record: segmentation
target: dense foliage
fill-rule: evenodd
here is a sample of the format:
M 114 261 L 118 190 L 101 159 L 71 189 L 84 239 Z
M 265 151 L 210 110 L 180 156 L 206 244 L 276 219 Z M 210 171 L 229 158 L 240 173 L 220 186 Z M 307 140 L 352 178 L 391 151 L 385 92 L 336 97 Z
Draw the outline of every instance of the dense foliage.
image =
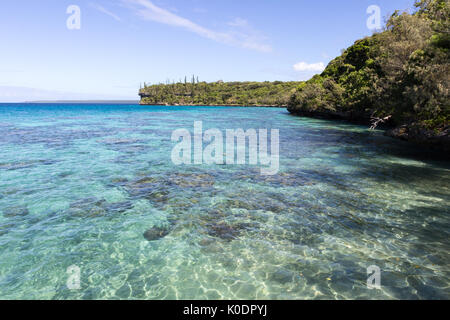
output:
M 231 105 L 254 106 L 258 105 L 265 106 L 287 106 L 289 99 L 301 83 L 299 82 L 223 82 L 221 81 L 212 83 L 198 82 L 193 76 L 192 81 L 188 81 L 170 84 L 146 85 L 140 90 L 141 100 L 141 104 L 193 105 Z
M 389 119 L 392 125 L 401 126 L 418 127 L 424 130 L 432 131 L 436 134 L 448 133 L 450 116 L 449 83 L 449 49 L 450 45 L 449 26 L 450 11 L 449 0 L 421 0 L 416 2 L 417 11 L 413 14 L 396 12 L 389 19 L 383 31 L 358 41 L 330 63 L 321 75 L 317 75 L 301 85 L 299 89 L 291 98 L 288 108 L 292 113 L 305 114 L 319 114 L 350 119 L 367 121 L 377 119 Z

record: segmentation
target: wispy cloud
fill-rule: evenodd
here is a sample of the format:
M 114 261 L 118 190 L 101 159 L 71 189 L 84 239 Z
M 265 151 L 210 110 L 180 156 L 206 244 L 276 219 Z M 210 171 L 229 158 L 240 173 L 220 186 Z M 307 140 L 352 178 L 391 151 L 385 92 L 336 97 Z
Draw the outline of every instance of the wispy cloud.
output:
M 293 67 L 295 71 L 299 71 L 302 72 L 307 71 L 316 72 L 320 72 L 324 70 L 325 68 L 325 64 L 322 62 L 315 63 L 309 64 L 305 62 L 298 62 L 300 63 L 296 63 Z
M 235 18 L 235 19 L 229 22 L 228 21 L 228 25 L 235 27 L 248 27 L 249 25 L 247 20 L 240 18 Z
M 117 21 L 121 22 L 121 18 L 107 9 L 100 5 L 95 3 L 89 3 L 90 6 L 95 9 L 111 17 Z
M 271 46 L 262 42 L 262 37 L 258 36 L 255 32 L 244 32 L 250 30 L 233 30 L 226 32 L 219 32 L 202 26 L 188 19 L 157 6 L 148 0 L 121 0 L 127 5 L 142 19 L 156 22 L 172 26 L 181 28 L 199 35 L 205 38 L 221 43 L 264 52 L 268 52 L 272 51 Z M 236 27 L 245 27 L 242 25 L 233 25 L 229 24 L 229 26 Z

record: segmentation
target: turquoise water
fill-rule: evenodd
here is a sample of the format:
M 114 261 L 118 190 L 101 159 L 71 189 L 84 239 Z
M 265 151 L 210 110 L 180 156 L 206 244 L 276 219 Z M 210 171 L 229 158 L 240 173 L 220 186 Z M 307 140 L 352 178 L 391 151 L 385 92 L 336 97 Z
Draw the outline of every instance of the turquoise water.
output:
M 36 105 L 0 104 L 0 299 L 11 299 L 448 299 L 450 279 L 450 229 L 449 208 L 450 164 L 405 143 L 385 137 L 378 131 L 372 132 L 363 127 L 336 122 L 292 117 L 284 109 L 256 108 L 147 107 L 130 105 Z M 269 128 L 280 129 L 280 172 L 274 176 L 261 176 L 258 166 L 240 165 L 173 165 L 170 156 L 174 144 L 171 140 L 171 131 L 181 128 L 193 129 L 193 122 L 202 119 L 204 128 Z M 381 288 L 369 290 L 366 285 L 367 269 L 372 264 L 381 268 Z M 69 276 L 66 269 L 73 265 L 80 267 L 80 290 L 69 290 L 66 285 Z

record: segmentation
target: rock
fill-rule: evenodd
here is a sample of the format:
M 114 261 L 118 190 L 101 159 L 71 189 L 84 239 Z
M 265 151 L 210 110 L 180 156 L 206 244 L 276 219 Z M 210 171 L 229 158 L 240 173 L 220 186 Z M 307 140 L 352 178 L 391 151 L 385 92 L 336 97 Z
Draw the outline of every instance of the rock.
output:
M 174 197 L 176 198 L 169 198 L 167 202 L 163 208 L 165 210 L 173 210 L 173 212 L 178 213 L 182 213 L 187 211 L 197 203 L 197 202 L 194 201 L 197 199 L 178 198 Z
M 169 199 L 169 193 L 170 192 L 161 190 L 162 191 L 154 191 L 147 193 L 144 197 L 144 198 L 153 202 L 162 203 L 167 203 L 167 202 Z
M 224 222 L 219 222 L 217 223 L 211 223 L 206 225 L 207 229 L 208 227 L 207 233 L 211 236 L 219 238 L 228 241 L 235 239 L 240 235 L 241 231 L 240 229 L 243 229 L 239 226 L 232 226 Z
M 28 161 L 16 162 L 4 163 L 0 163 L 0 169 L 12 170 L 16 170 L 34 167 L 39 164 L 46 165 L 51 165 L 58 162 L 55 160 L 30 160 Z
M 198 174 L 182 173 L 178 173 L 170 176 L 169 181 L 180 187 L 184 188 L 207 187 L 211 187 L 215 181 L 214 177 L 208 174 Z
M 246 180 L 250 182 L 257 183 L 261 183 L 268 184 L 276 186 L 295 186 L 314 185 L 315 183 L 314 181 L 305 176 L 305 174 L 301 172 L 281 172 L 275 175 L 270 175 L 264 176 L 257 172 L 251 172 L 251 174 L 245 173 L 247 174 L 240 173 L 233 176 L 233 179 L 240 180 Z
M 116 291 L 116 296 L 118 296 L 120 298 L 125 299 L 129 298 L 131 293 L 131 289 L 130 287 L 126 282 L 123 286 Z
M 385 134 L 387 136 L 411 142 L 425 146 L 432 147 L 438 150 L 449 152 L 450 150 L 450 127 L 447 127 L 437 133 L 433 130 L 428 129 L 423 127 L 419 124 L 414 124 L 404 125 L 386 131 Z
M 123 201 L 125 202 L 120 202 L 109 204 L 106 207 L 106 211 L 109 213 L 122 213 L 128 210 L 133 208 L 133 203 L 130 201 Z
M 63 172 L 59 174 L 58 173 L 58 177 L 63 178 L 65 178 L 73 174 L 72 172 Z
M 127 184 L 126 188 L 131 197 L 136 198 L 142 198 L 158 203 L 168 203 L 169 197 L 168 184 L 155 177 L 145 177 L 131 183 Z
M 94 217 L 106 214 L 105 206 L 106 200 L 102 199 L 98 199 L 91 197 L 92 198 L 87 198 L 76 201 L 70 204 L 69 210 L 70 216 L 81 217 Z
M 205 247 L 209 246 L 215 243 L 217 241 L 212 238 L 204 238 L 200 240 L 199 243 L 200 246 Z
M 70 204 L 70 208 L 87 208 L 95 206 L 101 206 L 107 201 L 103 199 L 98 199 L 94 197 L 89 197 L 91 198 L 86 198 L 75 201 Z
M 227 199 L 225 203 L 225 208 L 227 208 L 229 210 L 233 208 L 237 209 L 241 209 L 252 210 L 256 209 L 252 204 L 247 201 L 243 201 L 238 199 Z M 220 208 L 220 204 L 216 207 Z
M 115 178 L 111 180 L 111 185 L 116 186 L 122 186 L 126 184 L 127 182 L 128 184 L 128 179 L 124 178 Z
M 0 163 L 0 169 L 11 170 L 16 170 L 33 167 L 36 163 L 32 161 L 28 162 L 18 162 L 4 163 Z
M 28 209 L 24 206 L 18 206 L 16 207 L 8 207 L 2 210 L 3 212 L 3 216 L 6 217 L 10 218 L 15 217 L 22 217 L 28 215 L 29 213 Z
M 157 179 L 153 177 L 145 177 L 143 178 L 138 180 L 133 183 L 133 185 L 138 186 L 144 185 L 152 183 L 157 182 L 158 179 Z
M 3 223 L 1 224 L 0 225 L 0 236 L 7 234 L 11 229 L 11 228 L 15 227 L 15 224 L 13 223 Z
M 291 271 L 284 269 L 279 269 L 277 270 L 269 276 L 270 279 L 279 283 L 284 284 L 288 283 L 292 281 L 293 281 L 294 275 Z
M 109 138 L 111 139 L 98 140 L 97 142 L 103 143 L 109 145 L 113 145 L 128 144 L 132 144 L 140 141 L 137 139 L 127 139 L 123 138 L 121 139 Z
M 153 241 L 158 240 L 164 237 L 170 233 L 170 230 L 166 228 L 160 227 L 154 227 L 144 232 L 144 238 L 149 241 Z

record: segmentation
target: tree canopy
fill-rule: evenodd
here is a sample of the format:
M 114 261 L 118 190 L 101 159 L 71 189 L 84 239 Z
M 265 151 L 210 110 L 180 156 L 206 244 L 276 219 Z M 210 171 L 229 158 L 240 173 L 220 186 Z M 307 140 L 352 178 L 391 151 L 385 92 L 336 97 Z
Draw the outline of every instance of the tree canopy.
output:
M 140 90 L 141 100 L 141 104 L 157 104 L 180 105 L 227 105 L 254 106 L 258 105 L 269 106 L 287 106 L 289 99 L 296 89 L 300 84 L 300 82 L 225 82 L 221 81 L 210 83 L 202 82 L 198 82 L 198 78 L 193 77 L 191 82 L 182 82 L 145 86 Z

